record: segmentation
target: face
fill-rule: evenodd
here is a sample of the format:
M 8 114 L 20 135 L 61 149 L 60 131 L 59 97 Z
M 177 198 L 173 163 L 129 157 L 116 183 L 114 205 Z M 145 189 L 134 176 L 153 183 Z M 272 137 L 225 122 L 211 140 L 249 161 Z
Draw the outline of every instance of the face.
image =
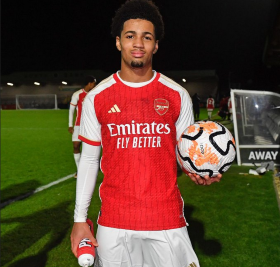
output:
M 93 89 L 95 86 L 95 82 L 90 83 L 88 84 L 89 88 L 89 91 Z
M 126 66 L 134 68 L 142 68 L 148 66 L 152 66 L 152 58 L 158 49 L 158 42 L 155 38 L 155 32 L 153 24 L 149 21 L 140 19 L 130 19 L 124 23 L 123 29 L 120 37 L 116 37 L 116 46 L 119 51 L 121 51 L 122 63 L 122 67 Z

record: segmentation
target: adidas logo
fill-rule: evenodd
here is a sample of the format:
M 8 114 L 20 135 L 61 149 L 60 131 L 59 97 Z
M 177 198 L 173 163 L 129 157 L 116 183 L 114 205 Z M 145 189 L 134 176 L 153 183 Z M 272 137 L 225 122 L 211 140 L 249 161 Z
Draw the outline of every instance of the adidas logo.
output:
M 117 105 L 116 104 L 107 112 L 110 113 L 121 112 L 121 111 Z

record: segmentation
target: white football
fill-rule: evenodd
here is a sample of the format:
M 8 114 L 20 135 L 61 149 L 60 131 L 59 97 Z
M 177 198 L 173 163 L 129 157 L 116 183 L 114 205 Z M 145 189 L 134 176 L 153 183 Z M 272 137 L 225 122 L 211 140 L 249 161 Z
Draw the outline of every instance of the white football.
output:
M 236 153 L 235 141 L 230 131 L 225 127 L 219 123 L 211 121 L 198 121 L 185 129 L 180 138 L 177 144 L 176 155 L 177 153 L 177 161 L 184 172 L 196 173 L 203 177 L 207 175 L 214 177 L 227 171 L 235 159 Z

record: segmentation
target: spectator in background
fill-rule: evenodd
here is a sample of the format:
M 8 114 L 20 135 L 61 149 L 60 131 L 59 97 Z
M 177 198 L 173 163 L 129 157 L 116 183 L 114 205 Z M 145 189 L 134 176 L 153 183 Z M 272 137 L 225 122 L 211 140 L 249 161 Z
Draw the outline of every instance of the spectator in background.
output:
M 206 102 L 206 106 L 208 114 L 208 119 L 211 120 L 212 113 L 215 107 L 215 103 L 214 99 L 210 94 L 209 97 Z
M 232 122 L 232 104 L 230 96 L 228 99 L 228 120 L 231 120 Z
M 84 88 L 81 89 L 75 92 L 72 96 L 69 109 L 69 125 L 68 130 L 72 135 L 74 159 L 78 170 L 78 165 L 80 160 L 81 152 L 81 140 L 78 139 L 79 132 L 80 126 L 80 122 L 82 110 L 82 107 L 83 101 L 88 92 L 94 88 L 96 84 L 96 78 L 92 76 L 86 76 L 84 84 Z M 76 108 L 76 114 L 75 125 L 73 128 L 73 119 L 75 111 Z M 74 177 L 77 178 L 77 172 Z
M 227 98 L 223 95 L 221 100 L 220 101 L 219 106 L 219 110 L 218 115 L 223 119 L 221 120 L 225 120 L 228 113 L 228 98 Z
M 197 93 L 195 93 L 192 98 L 193 107 L 194 111 L 194 116 L 195 120 L 199 120 L 200 110 L 200 99 Z

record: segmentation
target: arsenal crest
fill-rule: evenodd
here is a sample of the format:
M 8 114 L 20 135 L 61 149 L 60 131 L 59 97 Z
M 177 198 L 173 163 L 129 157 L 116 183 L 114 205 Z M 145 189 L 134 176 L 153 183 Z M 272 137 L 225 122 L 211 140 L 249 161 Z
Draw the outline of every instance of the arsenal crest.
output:
M 169 102 L 167 100 L 163 99 L 155 99 L 154 102 L 154 106 L 155 110 L 159 115 L 163 115 L 168 111 L 169 107 Z

